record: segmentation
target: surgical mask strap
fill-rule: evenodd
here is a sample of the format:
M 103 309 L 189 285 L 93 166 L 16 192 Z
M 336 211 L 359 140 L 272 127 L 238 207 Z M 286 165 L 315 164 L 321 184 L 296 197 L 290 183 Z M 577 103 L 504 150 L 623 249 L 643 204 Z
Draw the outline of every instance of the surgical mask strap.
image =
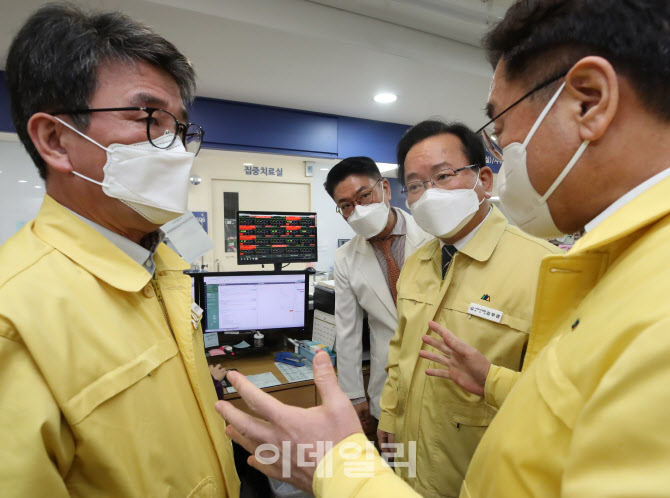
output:
M 474 191 L 476 187 L 480 182 L 480 175 L 481 169 L 479 169 L 477 174 L 477 178 L 474 187 L 471 189 Z M 485 194 L 481 201 L 479 201 L 478 205 L 480 205 L 486 200 L 486 196 Z M 486 192 L 485 193 L 486 195 Z
M 548 113 L 559 96 L 562 90 L 566 86 L 564 81 L 545 107 L 534 124 L 523 143 L 523 148 L 525 150 L 530 140 L 533 136 L 540 125 Z
M 541 198 L 541 202 L 544 203 L 554 191 L 571 170 L 576 163 L 579 159 L 588 145 L 591 142 L 587 140 L 582 142 L 582 143 L 568 164 L 546 192 Z
M 559 175 L 547 191 L 541 198 L 541 202 L 544 203 L 568 174 L 579 159 L 590 142 L 584 140 L 568 164 Z M 566 83 L 564 81 L 547 104 L 532 127 L 522 145 L 525 150 L 529 142 L 561 93 Z
M 101 186 L 104 187 L 108 187 L 108 184 L 102 183 L 92 179 L 73 170 L 72 173 L 77 176 L 82 178 L 88 181 Z
M 94 144 L 106 151 L 109 152 L 109 150 L 101 145 L 97 142 L 79 131 L 72 126 L 57 117 L 54 118 L 65 126 L 69 128 L 73 131 Z M 108 185 L 97 181 L 92 179 L 73 170 L 72 172 L 73 174 L 90 182 L 98 185 L 103 187 L 107 187 Z
M 76 133 L 104 150 L 109 152 L 108 148 L 104 147 L 94 140 L 81 132 L 72 126 L 65 122 L 59 118 L 54 116 L 56 120 Z

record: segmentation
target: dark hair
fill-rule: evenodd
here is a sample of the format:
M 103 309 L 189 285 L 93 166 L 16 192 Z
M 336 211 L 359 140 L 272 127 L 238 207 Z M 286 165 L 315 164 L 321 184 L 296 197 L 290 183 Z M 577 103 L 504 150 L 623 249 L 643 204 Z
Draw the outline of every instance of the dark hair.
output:
M 478 135 L 465 125 L 458 122 L 447 123 L 439 120 L 425 120 L 415 125 L 407 130 L 397 145 L 398 179 L 403 187 L 405 186 L 404 175 L 404 165 L 406 157 L 412 147 L 426 139 L 435 136 L 445 134 L 450 134 L 458 137 L 462 145 L 462 150 L 470 165 L 475 165 L 479 168 L 486 166 L 486 158 L 484 146 Z
M 647 109 L 665 121 L 670 120 L 670 93 L 668 87 L 670 76 L 670 1 L 663 0 L 520 0 L 509 9 L 504 17 L 482 40 L 494 69 L 501 60 L 505 63 L 505 78 L 512 80 L 522 76 L 530 88 L 555 72 L 567 70 L 580 59 L 589 55 L 601 56 L 609 61 L 618 73 L 626 77 Z
M 363 156 L 348 157 L 337 164 L 329 171 L 324 187 L 330 196 L 333 197 L 335 189 L 339 183 L 351 175 L 363 175 L 375 180 L 379 180 L 382 176 L 376 164 L 371 158 Z
M 33 145 L 27 132 L 27 124 L 31 116 L 37 112 L 47 112 L 62 109 L 86 108 L 97 87 L 97 72 L 100 64 L 107 61 L 144 62 L 166 71 L 175 81 L 185 104 L 193 100 L 195 89 L 195 74 L 188 60 L 173 45 L 143 24 L 120 12 L 87 13 L 75 5 L 53 3 L 42 6 L 27 20 L 12 42 L 6 62 L 6 76 L 10 93 L 13 122 L 20 139 L 44 179 L 47 174 L 46 164 Z M 88 125 L 88 115 L 73 117 L 75 126 L 85 130 Z

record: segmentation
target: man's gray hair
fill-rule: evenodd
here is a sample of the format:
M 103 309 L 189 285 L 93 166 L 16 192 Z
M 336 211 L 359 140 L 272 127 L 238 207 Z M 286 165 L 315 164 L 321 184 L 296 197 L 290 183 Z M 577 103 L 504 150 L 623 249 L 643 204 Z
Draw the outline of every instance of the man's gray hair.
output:
M 31 116 L 37 112 L 86 108 L 97 87 L 97 72 L 101 63 L 111 61 L 134 63 L 143 62 L 164 70 L 175 80 L 184 104 L 193 101 L 195 90 L 195 73 L 186 57 L 171 43 L 140 22 L 121 12 L 89 13 L 72 4 L 50 3 L 39 8 L 25 23 L 12 42 L 6 64 L 6 74 L 11 100 L 13 122 L 20 139 L 36 165 L 42 178 L 46 179 L 47 172 L 46 165 L 34 146 L 27 132 L 27 124 Z M 89 115 L 73 116 L 75 125 L 84 130 L 88 125 Z

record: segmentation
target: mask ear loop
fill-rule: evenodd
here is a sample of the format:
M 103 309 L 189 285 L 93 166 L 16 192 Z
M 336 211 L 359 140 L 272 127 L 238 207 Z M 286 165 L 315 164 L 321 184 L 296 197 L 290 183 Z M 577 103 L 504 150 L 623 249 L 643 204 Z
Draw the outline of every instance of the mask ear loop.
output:
M 576 163 L 579 159 L 588 145 L 591 142 L 587 140 L 582 142 L 582 143 L 568 164 L 546 192 L 540 199 L 541 203 L 544 203 L 555 190 L 558 186 L 571 170 Z
M 107 152 L 109 152 L 108 148 L 101 145 L 97 142 L 70 125 L 59 118 L 54 116 L 55 119 L 62 124 L 73 131 L 94 144 L 101 148 Z M 73 170 L 72 172 L 73 174 L 90 182 L 104 187 L 108 186 L 108 185 L 97 181 L 92 179 Z
M 563 82 L 557 91 L 545 107 L 534 124 L 523 143 L 523 148 L 525 150 L 530 140 L 535 133 L 542 122 L 548 113 L 559 96 L 561 92 L 565 86 L 565 82 Z
M 109 152 L 108 148 L 104 147 L 94 140 L 81 132 L 72 126 L 65 122 L 59 118 L 54 116 L 55 119 L 65 126 L 89 141 L 106 151 Z
M 584 140 L 568 164 L 559 175 L 544 195 L 540 198 L 540 202 L 544 203 L 554 191 L 571 170 L 579 159 L 590 142 Z M 523 149 L 525 150 L 529 142 L 548 113 L 559 96 L 565 86 L 566 82 L 564 81 L 545 107 L 534 124 L 523 143 Z

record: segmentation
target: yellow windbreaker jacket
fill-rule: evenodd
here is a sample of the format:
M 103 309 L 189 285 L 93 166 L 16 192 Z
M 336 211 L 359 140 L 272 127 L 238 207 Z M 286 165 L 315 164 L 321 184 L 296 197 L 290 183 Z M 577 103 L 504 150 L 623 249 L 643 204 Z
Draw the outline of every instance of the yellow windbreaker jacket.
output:
M 529 344 L 530 365 L 509 395 L 475 454 L 461 492 L 461 497 L 556 497 L 667 496 L 670 488 L 670 311 L 665 299 L 670 293 L 670 271 L 667 264 L 670 242 L 670 179 L 666 179 L 623 206 L 585 236 L 563 257 L 548 257 L 542 263 L 533 328 L 539 340 Z M 554 337 L 547 346 L 546 338 Z
M 230 441 L 224 434 L 225 424 L 213 408 L 217 398 L 205 359 L 202 332 L 191 324 L 191 283 L 182 271 L 189 266 L 162 243 L 155 256 L 156 270 L 153 280 L 147 271 L 106 239 L 47 195 L 38 216 L 0 247 L 0 471 L 0 494 L 4 497 L 74 496 L 97 497 L 189 497 L 239 496 L 239 488 Z
M 434 320 L 452 331 L 466 342 L 479 350 L 494 364 L 516 378 L 514 371 L 520 370 L 531 324 L 536 285 L 542 257 L 562 251 L 547 242 L 530 236 L 511 226 L 499 210 L 494 208 L 473 237 L 454 257 L 445 278 L 441 279 L 441 248 L 438 240 L 427 243 L 405 262 L 398 284 L 398 327 L 391 343 L 387 367 L 388 379 L 382 392 L 379 428 L 396 435 L 395 442 L 403 445 L 404 456 L 396 459 L 396 471 L 415 489 L 424 496 L 440 497 L 457 496 L 471 458 L 481 438 L 497 411 L 482 398 L 466 392 L 451 381 L 425 375 L 425 369 L 442 367 L 419 357 L 419 350 L 431 348 L 422 342 L 422 335 L 429 333 L 428 322 Z M 496 401 L 493 405 L 498 406 L 501 402 L 492 391 L 489 396 Z M 412 467 L 416 467 L 416 477 L 412 476 Z M 417 460 L 411 461 L 415 450 Z
M 670 293 L 670 272 L 666 266 L 670 248 L 670 179 L 666 179 L 623 206 L 580 240 L 565 256 L 549 256 L 542 262 L 532 331 L 523 372 L 476 450 L 461 490 L 461 498 L 476 497 L 498 498 L 549 497 L 581 498 L 667 496 L 670 484 L 670 310 L 665 300 Z M 339 444 L 320 462 L 316 476 L 330 463 L 332 477 L 315 477 L 314 489 L 319 497 L 408 497 L 417 495 L 391 473 L 379 457 L 372 459 L 372 469 L 368 476 L 352 476 L 346 465 L 366 461 L 364 452 L 356 460 L 339 448 L 348 443 L 360 441 L 362 435 L 354 435 Z

